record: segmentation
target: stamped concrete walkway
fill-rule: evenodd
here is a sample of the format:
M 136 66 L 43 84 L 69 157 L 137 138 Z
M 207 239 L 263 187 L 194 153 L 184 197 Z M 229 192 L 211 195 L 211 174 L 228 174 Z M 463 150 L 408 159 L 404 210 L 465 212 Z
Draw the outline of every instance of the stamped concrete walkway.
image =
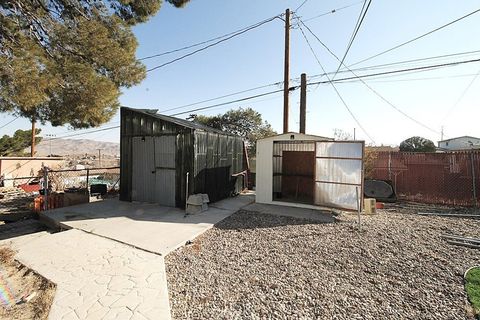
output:
M 196 237 L 241 208 L 253 202 L 253 196 L 240 196 L 214 203 L 207 212 L 195 215 L 185 216 L 182 210 L 154 205 L 113 201 L 106 201 L 53 210 L 43 213 L 43 218 L 58 226 L 69 230 L 53 234 L 45 232 L 0 241 L 0 245 L 9 245 L 17 251 L 17 259 L 58 285 L 57 290 L 48 319 L 149 319 L 156 320 L 171 319 L 165 270 L 163 256 Z
M 29 236 L 29 241 L 19 238 L 10 241 L 11 246 L 18 252 L 16 258 L 21 262 L 56 284 L 57 288 L 48 319 L 170 319 L 170 312 L 163 257 L 127 246 L 123 244 L 86 233 L 82 231 L 73 229 L 63 232 L 52 234 L 42 233 L 42 236 Z

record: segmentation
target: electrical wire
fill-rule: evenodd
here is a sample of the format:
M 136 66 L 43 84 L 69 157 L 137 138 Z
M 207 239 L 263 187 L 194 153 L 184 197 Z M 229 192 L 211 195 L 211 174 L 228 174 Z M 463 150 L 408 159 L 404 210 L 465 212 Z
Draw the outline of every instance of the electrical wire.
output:
M 104 131 L 120 128 L 120 124 L 119 126 L 115 126 L 111 127 L 103 128 L 90 131 L 81 133 L 75 133 L 68 135 L 59 136 L 54 138 L 48 139 L 43 140 L 45 141 L 51 141 L 69 137 L 74 137 L 82 135 L 90 134 L 92 133 Z
M 372 1 L 373 0 L 369 0 L 368 4 L 365 9 L 365 5 L 367 2 L 367 0 L 365 0 L 363 5 L 355 27 L 350 40 L 348 44 L 347 48 L 334 75 L 333 75 L 332 79 L 336 79 L 335 78 L 344 62 L 355 39 L 365 18 Z
M 421 35 L 388 49 L 374 55 L 366 58 L 350 65 L 348 66 L 351 67 L 357 65 L 375 58 L 380 56 L 397 49 L 413 42 L 423 38 L 429 35 L 445 28 L 456 23 L 473 15 L 479 12 L 480 12 L 480 8 L 476 10 L 471 12 L 448 23 L 427 32 Z
M 278 83 L 267 84 L 269 85 L 264 85 L 244 90 L 224 95 L 215 98 L 211 98 L 201 101 L 197 102 L 170 108 L 163 110 L 160 111 L 162 112 L 167 112 L 176 110 L 192 106 L 221 99 L 233 96 L 240 94 L 245 93 L 272 86 L 277 86 L 282 84 L 284 82 L 276 82 Z
M 150 68 L 145 72 L 150 72 L 166 66 L 196 54 L 208 49 L 212 47 L 220 44 L 233 38 L 243 34 L 281 17 L 284 14 L 278 15 L 258 23 L 243 30 L 233 34 L 225 38 L 223 38 L 213 43 L 206 46 L 193 51 L 189 53 L 169 61 L 151 68 Z
M 329 76 L 325 75 L 334 89 L 339 98 L 342 102 L 344 106 L 347 110 L 351 116 L 360 128 L 375 145 L 375 141 L 372 137 L 366 130 L 352 111 L 345 101 L 333 82 L 331 81 Z M 302 34 L 318 64 L 324 72 L 326 74 L 326 72 L 324 68 L 314 50 L 304 32 L 301 24 L 300 23 L 299 27 Z
M 140 58 L 137 60 L 143 61 L 141 60 L 146 60 L 167 55 L 179 52 L 193 48 L 212 42 L 218 40 L 231 36 L 255 26 L 266 20 L 264 20 L 254 24 L 226 34 L 210 39 L 200 42 L 189 45 L 179 48 L 168 51 L 163 52 L 156 54 L 151 55 Z M 280 14 L 275 17 L 280 17 L 284 14 Z
M 283 92 L 283 89 L 279 89 L 281 90 L 277 90 L 251 96 L 231 101 L 212 105 L 194 109 L 173 114 L 169 115 L 170 116 L 176 116 L 192 112 L 200 111 L 217 107 L 245 101 L 250 100 L 261 97 L 273 94 L 280 92 Z M 297 87 L 294 87 L 290 88 L 290 91 L 298 89 L 298 85 Z
M 375 77 L 385 75 L 395 74 L 416 71 L 418 72 L 424 70 L 431 70 L 438 69 L 444 67 L 454 66 L 472 63 L 480 62 L 480 58 L 478 59 L 474 59 L 447 63 L 432 65 L 417 67 L 397 70 L 381 72 L 371 74 L 361 75 L 356 75 L 354 69 L 349 69 L 349 73 L 350 72 L 356 76 L 336 79 L 335 80 L 325 81 L 311 82 L 312 85 L 318 84 L 322 84 L 332 82 L 342 82 L 348 80 Z
M 359 76 L 347 66 L 343 64 L 346 68 L 370 90 L 382 100 L 394 109 L 400 113 L 407 118 L 411 120 L 421 126 L 435 133 L 439 133 L 439 132 L 419 121 L 413 117 L 412 117 L 388 100 L 364 81 L 362 76 Z M 303 26 L 318 40 L 327 50 L 329 52 L 339 61 L 341 60 L 329 49 L 307 25 L 300 20 Z M 480 61 L 480 59 L 476 60 Z M 421 68 L 416 68 L 419 69 Z
M 295 9 L 295 13 L 296 12 L 304 6 L 308 1 L 309 0 L 305 0 Z
M 480 74 L 480 69 L 474 76 L 469 83 L 457 100 L 453 106 L 448 110 L 446 114 L 442 120 L 443 123 L 450 114 L 458 105 L 463 99 Z
M 17 115 L 14 119 L 1 126 L 0 129 L 1 129 L 7 126 L 15 121 L 20 117 L 18 116 Z
M 333 14 L 339 11 L 355 6 L 361 3 L 364 3 L 364 0 L 348 5 L 344 6 L 339 8 L 333 9 L 327 12 L 305 19 L 302 20 L 305 22 L 306 22 L 325 16 L 331 14 Z

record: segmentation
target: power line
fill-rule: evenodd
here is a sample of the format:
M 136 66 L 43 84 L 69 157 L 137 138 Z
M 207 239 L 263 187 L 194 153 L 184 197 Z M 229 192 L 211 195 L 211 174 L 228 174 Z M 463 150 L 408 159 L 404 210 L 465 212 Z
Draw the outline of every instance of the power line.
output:
M 309 0 L 305 0 L 295 9 L 295 13 L 296 12 L 304 6 L 308 1 Z
M 257 28 L 278 18 L 279 18 L 283 15 L 278 15 L 271 18 L 265 20 L 249 27 L 233 34 L 225 38 L 223 38 L 213 43 L 206 46 L 193 51 L 189 53 L 169 61 L 151 68 L 146 71 L 150 72 L 155 70 L 166 66 L 196 54 L 224 42 Z
M 346 50 L 335 73 L 332 78 L 333 79 L 335 78 L 337 74 L 344 62 L 355 39 L 367 13 L 372 1 L 373 0 L 369 0 L 368 4 L 365 9 L 365 5 L 367 2 L 367 0 L 365 0 L 363 5 L 355 27 L 348 45 Z
M 471 87 L 474 83 L 480 74 L 480 69 L 471 80 L 467 86 L 459 97 L 455 103 L 447 112 L 445 116 L 442 120 L 442 123 L 458 105 L 462 100 Z
M 410 40 L 404 42 L 389 49 L 383 51 L 374 55 L 359 61 L 353 64 L 349 65 L 349 67 L 351 67 L 357 65 L 375 58 L 380 56 L 397 49 L 401 47 L 411 43 L 427 36 L 431 34 L 447 27 L 462 20 L 475 14 L 479 12 L 480 12 L 480 8 L 476 10 L 467 14 L 448 23 L 434 29 L 414 38 Z
M 444 67 L 453 66 L 478 62 L 480 62 L 480 57 L 479 59 L 475 59 L 459 61 L 447 63 L 417 67 L 410 68 L 390 71 L 380 72 L 371 74 L 361 75 L 356 75 L 354 69 L 347 69 L 356 76 L 342 78 L 329 81 L 320 81 L 311 83 L 312 85 L 317 84 L 322 84 L 332 82 L 342 82 L 348 80 L 366 78 L 379 76 L 386 75 L 416 71 L 436 69 Z
M 146 60 L 171 54 L 179 52 L 193 48 L 218 40 L 231 36 L 255 26 L 259 23 L 263 22 L 262 21 L 246 27 L 240 29 L 220 36 L 200 42 L 189 45 L 179 48 L 168 51 L 163 52 L 140 58 L 137 60 Z M 277 16 L 275 17 L 279 17 L 283 15 L 281 14 Z
M 354 71 L 352 71 L 349 67 L 344 64 L 343 65 L 358 79 L 370 90 L 382 100 L 385 102 L 394 109 L 409 119 L 421 126 L 435 133 L 440 133 L 414 118 L 409 115 L 395 105 L 384 97 L 377 91 L 374 89 L 363 80 L 361 76 L 356 75 Z M 340 60 L 318 37 L 312 30 L 301 21 L 303 26 L 305 26 L 310 33 L 331 53 L 339 62 Z M 415 68 L 418 69 L 422 69 L 420 68 Z M 480 61 L 480 59 L 476 60 Z
M 333 14 L 339 11 L 355 6 L 361 3 L 364 3 L 364 0 L 348 5 L 344 6 L 339 8 L 333 9 L 329 11 L 303 20 L 305 22 L 313 20 L 330 14 Z
M 345 107 L 354 120 L 360 128 L 375 145 L 375 143 L 374 139 L 369 135 L 369 134 L 354 114 L 345 101 L 336 87 L 335 84 L 331 81 L 319 59 L 305 34 L 301 25 L 299 23 L 299 27 L 303 36 L 309 47 L 317 62 L 320 66 L 321 68 L 324 72 L 327 78 Z
M 7 126 L 15 121 L 20 117 L 18 116 L 17 115 L 14 119 L 5 124 L 0 127 L 0 129 L 1 129 Z
M 283 89 L 279 89 L 281 90 L 277 90 L 264 93 L 251 96 L 231 101 L 212 105 L 207 106 L 177 113 L 169 115 L 172 116 L 176 116 L 192 112 L 200 111 L 217 107 L 245 101 L 250 100 L 261 97 L 273 94 L 280 92 L 283 92 Z M 291 91 L 294 90 L 298 89 L 298 86 L 290 88 Z
M 328 84 L 331 82 L 337 83 L 341 83 L 353 80 L 357 81 L 361 78 L 376 77 L 387 75 L 393 75 L 407 73 L 415 73 L 423 71 L 428 71 L 433 69 L 437 69 L 443 67 L 459 65 L 465 63 L 480 62 L 480 58 L 475 60 L 459 61 L 443 64 L 431 65 L 419 67 L 404 69 L 382 72 L 353 76 L 355 77 L 348 77 L 340 78 L 333 80 L 325 81 L 309 82 L 308 85 Z M 280 82 L 273 83 L 231 93 L 217 97 L 212 98 L 179 106 L 169 108 L 161 110 L 160 112 L 167 112 L 181 109 L 197 105 L 204 103 L 213 101 L 249 92 L 272 86 L 277 86 L 282 84 L 284 82 L 280 81 Z M 321 76 L 325 76 L 325 72 L 323 74 L 313 76 L 309 79 Z M 333 74 L 333 72 L 330 72 L 326 74 Z M 182 113 L 187 113 L 192 111 L 187 111 Z M 357 69 L 353 69 L 353 71 L 357 71 Z M 292 81 L 296 79 L 291 79 Z
M 161 112 L 167 112 L 176 110 L 196 105 L 221 99 L 233 96 L 244 93 L 249 92 L 268 87 L 282 84 L 284 82 L 276 82 L 278 83 L 267 84 L 269 85 L 264 85 L 244 90 L 224 95 L 214 98 L 212 98 L 197 102 L 170 108 L 169 109 L 161 110 Z
M 97 132 L 105 131 L 114 129 L 119 128 L 121 127 L 119 126 L 112 126 L 114 127 L 110 127 L 98 129 L 86 132 L 80 133 L 74 133 L 69 135 L 59 136 L 54 138 L 48 139 L 43 140 L 45 141 L 51 141 L 69 137 L 71 137 L 89 134 Z

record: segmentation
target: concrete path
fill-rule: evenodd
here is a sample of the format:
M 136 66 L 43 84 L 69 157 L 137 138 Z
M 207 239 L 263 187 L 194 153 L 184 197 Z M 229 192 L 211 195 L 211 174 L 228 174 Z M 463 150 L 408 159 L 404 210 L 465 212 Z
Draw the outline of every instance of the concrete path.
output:
M 318 210 L 302 208 L 275 205 L 265 204 L 253 203 L 248 205 L 243 208 L 244 210 L 268 214 L 283 216 L 287 216 L 295 218 L 311 220 L 327 223 L 332 223 L 336 221 L 335 216 L 331 210 Z
M 166 282 L 164 260 L 161 256 L 136 249 L 120 243 L 73 229 L 63 232 L 52 234 L 41 232 L 40 236 L 32 235 L 27 236 L 29 241 L 21 237 L 2 242 L 3 245 L 10 244 L 17 252 L 16 258 L 21 262 L 56 284 L 57 288 L 49 316 L 51 320 L 79 319 L 170 319 L 170 310 Z
M 186 216 L 184 211 L 178 208 L 164 207 L 153 204 L 123 202 L 116 200 L 108 200 L 47 211 L 42 214 L 43 218 L 60 227 L 67 229 L 73 228 L 121 242 L 149 252 L 165 255 L 183 245 L 209 229 L 215 224 L 254 201 L 253 195 L 242 195 L 237 197 L 223 200 L 211 205 L 208 211 L 202 213 Z
M 112 200 L 92 203 L 48 211 L 41 214 L 41 218 L 58 227 L 69 230 L 53 234 L 43 232 L 1 241 L 0 245 L 8 245 L 17 251 L 17 259 L 30 268 L 57 284 L 57 290 L 49 316 L 51 320 L 78 319 L 136 319 L 167 320 L 171 319 L 165 270 L 163 256 L 183 245 L 209 229 L 216 223 L 254 201 L 252 194 L 224 200 L 214 204 L 204 213 L 185 216 L 184 211 L 151 204 L 131 203 Z

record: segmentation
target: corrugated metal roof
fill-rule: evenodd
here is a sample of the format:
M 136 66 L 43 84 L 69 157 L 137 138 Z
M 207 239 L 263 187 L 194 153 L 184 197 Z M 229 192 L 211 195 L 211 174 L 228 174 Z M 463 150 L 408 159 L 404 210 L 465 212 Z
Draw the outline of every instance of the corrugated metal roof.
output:
M 175 124 L 181 126 L 192 129 L 198 130 L 202 130 L 207 132 L 211 132 L 220 134 L 225 135 L 235 136 L 235 135 L 204 125 L 183 119 L 173 117 L 165 115 L 158 113 L 158 109 L 137 109 L 126 107 L 122 107 L 122 108 L 130 111 L 139 113 L 155 118 L 170 122 Z

